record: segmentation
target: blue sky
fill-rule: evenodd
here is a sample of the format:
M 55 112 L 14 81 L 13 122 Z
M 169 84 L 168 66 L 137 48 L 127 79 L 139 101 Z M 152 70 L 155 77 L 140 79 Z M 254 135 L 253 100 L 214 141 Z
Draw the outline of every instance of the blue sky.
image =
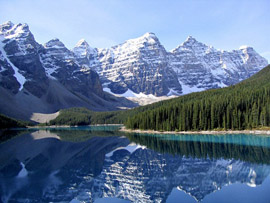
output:
M 93 47 L 106 48 L 121 43 L 128 39 L 135 38 L 140 36 L 147 32 L 154 32 L 166 49 L 171 50 L 180 44 L 190 35 L 196 38 L 197 40 L 220 49 L 228 50 L 237 49 L 242 45 L 247 45 L 251 46 L 270 61 L 270 11 L 270 0 L 187 0 L 183 1 L 179 0 L 0 0 L 0 15 L 1 23 L 10 20 L 15 23 L 27 23 L 38 42 L 43 44 L 53 38 L 58 38 L 69 48 L 73 48 L 78 41 L 83 38 Z

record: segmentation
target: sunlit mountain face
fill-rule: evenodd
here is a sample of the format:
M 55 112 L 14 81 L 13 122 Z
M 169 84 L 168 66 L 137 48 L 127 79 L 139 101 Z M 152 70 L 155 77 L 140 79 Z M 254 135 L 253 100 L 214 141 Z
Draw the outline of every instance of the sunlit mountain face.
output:
M 149 32 L 137 38 L 127 40 L 123 43 L 107 48 L 93 48 L 84 40 L 80 40 L 74 48 L 70 50 L 58 39 L 53 39 L 42 45 L 37 42 L 28 24 L 14 24 L 9 21 L 0 25 L 0 95 L 0 113 L 14 118 L 27 120 L 31 118 L 32 113 L 53 113 L 61 109 L 76 107 L 85 107 L 95 111 L 108 111 L 135 107 L 138 103 L 142 105 L 165 99 L 159 97 L 176 96 L 216 88 L 230 86 L 248 78 L 267 66 L 268 62 L 250 46 L 231 51 L 221 51 L 198 41 L 190 36 L 180 45 L 171 51 L 167 51 L 154 33 Z M 119 96 L 131 99 L 119 98 Z

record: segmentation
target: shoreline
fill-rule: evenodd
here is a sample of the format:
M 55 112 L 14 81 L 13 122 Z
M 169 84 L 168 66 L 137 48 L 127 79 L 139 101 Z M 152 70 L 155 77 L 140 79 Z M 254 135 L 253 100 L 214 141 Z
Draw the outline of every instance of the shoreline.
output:
M 73 126 L 67 125 L 58 125 L 42 126 L 27 126 L 26 129 L 41 128 L 72 128 L 76 127 L 91 126 L 89 127 L 94 126 L 123 126 L 123 124 L 95 124 L 91 125 L 80 125 L 82 126 L 78 125 Z
M 137 130 L 126 129 L 124 125 L 122 124 L 97 124 L 93 125 L 83 125 L 86 126 L 121 126 L 119 129 L 120 132 L 134 133 L 147 134 L 180 134 L 178 135 L 185 134 L 211 134 L 215 135 L 222 134 L 251 134 L 266 135 L 270 135 L 270 129 L 268 130 L 255 130 L 257 129 L 251 130 L 230 130 L 224 131 L 220 130 L 214 131 L 215 130 L 199 131 L 163 131 L 147 130 L 143 130 L 135 129 Z M 83 127 L 81 126 L 77 126 L 61 125 L 58 125 L 54 126 L 28 126 L 24 129 L 33 129 L 38 128 L 36 129 L 53 128 L 70 128 Z
M 126 129 L 124 125 L 119 131 L 124 132 L 132 133 L 149 134 L 211 134 L 215 135 L 222 134 L 253 134 L 266 135 L 270 135 L 270 130 L 237 130 L 219 131 L 178 131 L 180 132 L 172 131 L 163 131 L 145 130 L 136 130 Z

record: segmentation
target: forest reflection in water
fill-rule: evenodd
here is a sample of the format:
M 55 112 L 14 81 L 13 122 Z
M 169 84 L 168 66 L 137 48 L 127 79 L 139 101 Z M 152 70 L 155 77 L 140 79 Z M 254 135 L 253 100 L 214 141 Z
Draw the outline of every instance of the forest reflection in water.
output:
M 168 153 L 173 155 L 177 155 L 190 157 L 197 158 L 212 158 L 216 159 L 220 158 L 229 159 L 236 159 L 263 164 L 270 164 L 270 136 L 262 135 L 237 134 L 213 135 L 175 135 L 139 134 L 128 134 L 127 136 L 131 141 L 139 144 L 144 145 L 148 148 L 156 151 L 162 153 Z
M 0 194 L 2 202 L 55 202 L 59 201 L 66 202 L 75 201 L 95 202 L 107 197 L 123 199 L 134 202 L 164 202 L 172 199 L 171 191 L 182 191 L 197 201 L 201 201 L 207 196 L 227 185 L 239 183 L 253 187 L 260 185 L 262 189 L 269 189 L 269 184 L 266 180 L 270 173 L 270 137 L 254 135 L 158 135 L 125 133 L 117 131 L 119 126 L 110 127 L 106 126 L 89 127 L 53 129 L 32 129 L 0 144 Z M 269 196 L 268 192 L 261 195 L 262 202 Z M 253 190 L 247 195 L 251 195 L 250 200 L 252 200 Z M 240 192 L 241 188 L 234 192 Z

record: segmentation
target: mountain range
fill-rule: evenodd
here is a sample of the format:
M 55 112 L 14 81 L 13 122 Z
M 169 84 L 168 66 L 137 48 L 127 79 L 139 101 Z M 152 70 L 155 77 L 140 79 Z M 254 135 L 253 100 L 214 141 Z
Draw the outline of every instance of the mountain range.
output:
M 93 48 L 84 40 L 80 40 L 71 51 L 58 39 L 54 39 L 42 45 L 36 41 L 27 24 L 14 24 L 10 21 L 0 25 L 0 91 L 1 95 L 0 102 L 0 112 L 12 117 L 23 119 L 29 119 L 34 112 L 43 113 L 52 113 L 64 108 L 83 106 L 96 111 L 114 110 L 133 107 L 138 105 L 128 100 L 108 93 L 107 92 L 122 96 L 146 95 L 159 96 L 181 95 L 196 91 L 229 86 L 247 78 L 260 70 L 268 64 L 267 60 L 260 56 L 253 48 L 245 46 L 230 52 L 217 50 L 212 47 L 199 42 L 194 37 L 188 37 L 186 41 L 170 52 L 166 50 L 153 33 L 147 33 L 140 37 L 109 48 Z
M 135 39 L 128 40 L 122 44 L 106 49 L 94 49 L 89 46 L 86 41 L 80 41 L 73 50 L 76 55 L 80 60 L 80 64 L 88 66 L 97 71 L 104 87 L 113 93 L 122 94 L 129 90 L 137 94 L 141 93 L 148 94 L 152 94 L 157 96 L 186 94 L 192 92 L 215 88 L 226 87 L 237 83 L 249 77 L 263 68 L 268 64 L 267 60 L 262 57 L 251 47 L 243 46 L 238 50 L 234 50 L 230 52 L 216 49 L 199 42 L 194 38 L 189 36 L 184 43 L 168 53 L 153 33 L 147 33 L 144 35 Z
M 50 41 L 43 45 L 38 44 L 35 40 L 33 35 L 30 31 L 28 25 L 24 24 L 13 25 L 10 21 L 0 26 L 0 36 L 1 40 L 0 51 L 0 91 L 1 95 L 0 102 L 0 112 L 11 117 L 23 119 L 29 119 L 33 112 L 46 113 L 50 113 L 58 111 L 59 109 L 82 106 L 98 111 L 111 110 L 115 110 L 122 107 L 133 107 L 137 105 L 125 99 L 116 97 L 103 91 L 99 77 L 97 73 L 89 68 L 79 65 L 75 58 L 73 53 L 65 47 L 63 43 L 56 39 Z

